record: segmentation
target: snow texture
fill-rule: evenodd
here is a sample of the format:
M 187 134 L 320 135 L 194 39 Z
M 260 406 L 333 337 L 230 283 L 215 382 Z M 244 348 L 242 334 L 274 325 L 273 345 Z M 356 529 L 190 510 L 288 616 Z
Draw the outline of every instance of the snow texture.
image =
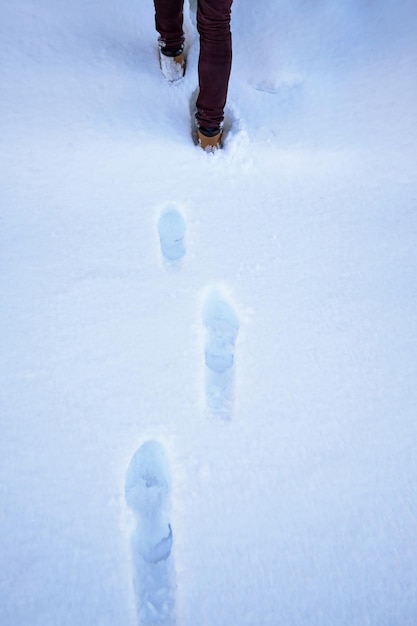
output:
M 186 73 L 182 80 L 170 84 L 160 71 L 153 2 L 15 0 L 3 4 L 0 25 L 0 293 L 0 539 L 0 626 L 415 626 L 417 611 L 417 416 L 417 169 L 417 3 L 387 0 L 235 0 L 232 13 L 233 65 L 226 111 L 223 149 L 207 156 L 194 142 L 193 110 L 196 96 L 199 43 L 194 11 L 185 5 Z

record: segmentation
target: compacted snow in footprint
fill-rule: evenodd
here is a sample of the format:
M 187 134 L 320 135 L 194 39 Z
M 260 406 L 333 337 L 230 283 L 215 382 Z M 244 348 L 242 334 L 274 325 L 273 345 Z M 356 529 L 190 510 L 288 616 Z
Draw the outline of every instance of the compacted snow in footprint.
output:
M 146 441 L 135 453 L 129 466 L 126 478 L 126 501 L 136 516 L 137 526 L 132 537 L 132 557 L 134 568 L 134 580 L 139 622 L 145 626 L 156 624 L 171 626 L 175 623 L 174 614 L 175 590 L 175 575 L 171 554 L 173 539 L 172 528 L 169 521 L 169 507 L 170 485 L 168 462 L 163 447 L 155 441 Z
M 227 296 L 223 295 L 220 288 L 210 288 L 205 296 L 202 314 L 203 322 L 206 329 L 205 361 L 206 367 L 206 392 L 207 406 L 209 413 L 223 417 L 224 419 L 231 418 L 233 407 L 235 350 L 235 342 L 238 334 L 239 326 L 237 315 L 227 300 Z
M 416 11 L 413 2 L 235 0 L 233 7 L 233 68 L 226 111 L 224 149 L 207 155 L 193 142 L 192 113 L 196 97 L 199 44 L 195 23 L 195 0 L 185 7 L 187 73 L 178 84 L 167 84 L 160 70 L 153 3 L 68 0 L 64 3 L 13 1 L 4 6 L 0 26 L 1 132 L 0 269 L 1 304 L 0 397 L 0 626 L 416 626 L 416 583 L 417 361 L 416 148 L 417 144 Z
M 185 240 L 186 222 L 180 210 L 174 205 L 168 205 L 163 210 L 158 220 L 158 230 L 162 255 L 168 263 L 172 263 L 179 262 L 185 254 Z

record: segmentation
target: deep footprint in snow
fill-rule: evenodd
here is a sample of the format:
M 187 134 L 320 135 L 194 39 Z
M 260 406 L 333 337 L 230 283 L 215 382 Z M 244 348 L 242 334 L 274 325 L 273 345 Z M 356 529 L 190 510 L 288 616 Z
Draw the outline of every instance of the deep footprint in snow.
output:
M 225 107 L 222 140 L 222 151 L 230 153 L 236 150 L 238 151 L 248 143 L 249 139 L 243 123 L 235 108 L 229 104 Z M 197 110 L 196 106 L 196 102 L 199 92 L 198 87 L 192 94 L 189 101 L 189 105 L 191 129 L 191 137 L 193 142 L 197 147 L 198 143 L 197 130 L 195 120 L 195 115 Z M 206 153 L 210 155 L 216 154 L 212 152 Z
M 219 289 L 213 288 L 206 297 L 202 312 L 203 322 L 206 329 L 205 359 L 206 371 L 206 400 L 209 411 L 220 416 L 224 419 L 230 419 L 232 410 L 234 386 L 235 344 L 239 329 L 239 320 L 233 308 Z
M 186 223 L 183 215 L 175 204 L 168 204 L 161 213 L 157 225 L 160 242 L 161 252 L 165 260 L 170 263 L 179 262 L 185 254 L 185 239 Z
M 170 486 L 168 461 L 163 447 L 156 441 L 147 441 L 137 450 L 132 459 L 126 475 L 125 495 L 127 503 L 135 515 L 137 524 L 131 540 L 134 574 L 134 583 L 139 621 L 144 626 L 158 625 L 165 626 L 175 626 L 174 607 L 175 570 L 171 553 L 173 538 L 169 517 L 169 504 Z

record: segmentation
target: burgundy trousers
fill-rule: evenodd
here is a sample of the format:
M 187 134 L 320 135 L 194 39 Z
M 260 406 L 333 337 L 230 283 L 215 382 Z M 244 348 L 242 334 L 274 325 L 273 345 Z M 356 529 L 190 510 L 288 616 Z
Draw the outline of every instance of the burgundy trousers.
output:
M 197 17 L 197 27 L 200 37 L 200 51 L 198 67 L 199 81 L 199 93 L 196 104 L 197 109 L 196 120 L 199 126 L 210 129 L 218 128 L 223 121 L 232 61 L 232 43 L 230 25 L 232 0 L 198 0 Z M 173 52 L 179 50 L 184 43 L 183 24 L 183 0 L 154 0 L 156 28 L 160 35 L 160 40 L 163 46 Z

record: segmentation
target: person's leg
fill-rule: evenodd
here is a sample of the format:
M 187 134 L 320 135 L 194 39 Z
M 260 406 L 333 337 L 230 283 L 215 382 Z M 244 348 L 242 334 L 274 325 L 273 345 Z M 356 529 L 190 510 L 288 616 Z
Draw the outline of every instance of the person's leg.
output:
M 197 109 L 196 117 L 197 125 L 203 129 L 219 129 L 223 122 L 232 58 L 232 46 L 230 24 L 232 0 L 198 0 L 197 25 L 200 36 L 200 52 L 198 69 L 199 73 L 199 84 L 200 90 L 196 105 Z
M 184 44 L 183 23 L 183 0 L 154 0 L 155 10 L 155 19 L 156 29 L 160 36 L 160 44 L 164 51 L 170 53 L 175 53 L 182 49 Z

